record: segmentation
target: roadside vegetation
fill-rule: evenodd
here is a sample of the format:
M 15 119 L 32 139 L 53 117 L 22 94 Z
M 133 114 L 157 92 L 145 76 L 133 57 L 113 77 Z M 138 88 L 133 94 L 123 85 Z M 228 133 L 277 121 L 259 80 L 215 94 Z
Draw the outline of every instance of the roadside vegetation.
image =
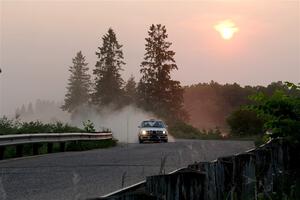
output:
M 285 138 L 296 144 L 298 144 L 300 140 L 300 85 L 296 85 L 288 82 L 285 84 L 289 91 L 281 90 L 277 90 L 269 95 L 262 92 L 259 92 L 249 97 L 250 103 L 241 107 L 233 112 L 231 114 L 227 119 L 231 134 L 236 136 L 253 135 L 261 136 L 262 140 L 265 141 L 269 139 L 278 137 Z
M 244 103 L 232 110 L 232 112 L 225 118 L 227 123 L 227 130 L 218 127 L 205 129 L 199 129 L 182 121 L 172 124 L 169 128 L 172 135 L 177 138 L 194 139 L 229 139 L 233 140 L 237 139 L 242 140 L 253 140 L 257 146 L 262 144 L 272 138 L 283 137 L 293 141 L 294 144 L 299 143 L 300 132 L 300 86 L 291 83 L 279 84 L 272 84 L 273 87 L 269 86 L 265 89 L 261 88 L 254 93 L 254 88 L 252 88 L 250 94 L 247 98 L 247 100 L 239 101 Z
M 176 137 L 174 138 L 191 139 L 223 139 L 220 129 L 217 126 L 215 129 L 211 129 L 207 130 L 204 129 L 200 131 L 200 130 L 186 123 L 182 122 L 176 122 L 178 123 L 174 123 L 174 125 L 170 126 L 169 130 L 172 136 Z
M 211 83 L 201 83 L 184 87 L 184 107 L 189 115 L 189 124 L 190 124 L 199 129 L 206 128 L 204 129 L 215 128 L 217 125 L 221 130 L 228 128 L 227 120 L 226 120 L 231 113 L 237 110 L 242 106 L 252 104 L 253 100 L 248 97 L 258 93 L 262 93 L 267 96 L 271 96 L 276 90 L 282 90 L 285 94 L 293 96 L 299 96 L 300 92 L 294 89 L 290 89 L 283 81 L 273 82 L 266 86 L 242 86 L 237 83 L 229 84 L 221 84 L 214 81 L 209 82 Z M 243 113 L 239 113 L 242 114 L 248 115 Z
M 169 128 L 170 134 L 176 138 L 185 139 L 191 139 L 212 140 L 241 140 L 254 141 L 255 145 L 258 146 L 264 143 L 264 141 L 262 135 L 250 134 L 246 134 L 242 135 L 238 134 L 226 134 L 218 127 L 213 128 L 215 129 L 204 129 L 200 130 L 194 127 L 193 126 L 183 122 L 179 122 Z
M 289 91 L 277 90 L 270 95 L 265 94 L 261 92 L 255 94 L 250 97 L 251 103 L 242 107 L 238 110 L 232 113 L 228 120 L 232 133 L 236 135 L 241 135 L 248 133 L 260 136 L 261 143 L 267 142 L 267 140 L 280 138 L 286 140 L 289 144 L 289 159 L 291 159 L 288 173 L 283 175 L 283 180 L 288 182 L 288 177 L 294 177 L 291 187 L 286 187 L 283 185 L 284 189 L 279 193 L 273 193 L 271 197 L 260 194 L 262 199 L 298 199 L 295 197 L 300 195 L 300 166 L 299 162 L 300 154 L 299 150 L 300 146 L 300 83 L 297 85 L 287 82 L 285 84 Z
M 64 123 L 60 122 L 50 123 L 43 123 L 39 121 L 25 122 L 21 122 L 17 120 L 8 119 L 7 117 L 2 117 L 0 120 L 0 135 L 23 134 L 46 133 L 87 133 L 85 132 L 91 133 L 96 132 L 93 123 L 89 120 L 83 123 L 84 128 L 80 128 Z M 112 140 L 90 141 L 73 141 L 65 142 L 65 147 L 63 151 L 82 151 L 101 148 L 106 148 L 114 146 L 117 144 L 117 140 L 113 139 Z M 48 143 L 42 142 L 44 143 L 24 144 L 22 145 L 23 149 L 22 156 L 29 156 L 34 155 L 33 150 L 34 145 L 39 148 L 37 154 L 48 154 L 47 147 Z M 17 145 L 12 146 L 6 146 L 3 157 L 4 159 L 17 157 L 16 147 Z M 52 153 L 61 152 L 60 143 L 58 142 L 53 142 Z
M 74 132 L 89 132 L 88 129 L 83 129 L 69 125 L 70 124 L 65 124 L 61 122 L 49 123 L 43 123 L 39 121 L 23 122 L 17 121 L 19 120 L 8 119 L 8 118 L 4 116 L 4 117 L 0 118 L 0 135 L 15 134 L 37 133 L 67 133 Z

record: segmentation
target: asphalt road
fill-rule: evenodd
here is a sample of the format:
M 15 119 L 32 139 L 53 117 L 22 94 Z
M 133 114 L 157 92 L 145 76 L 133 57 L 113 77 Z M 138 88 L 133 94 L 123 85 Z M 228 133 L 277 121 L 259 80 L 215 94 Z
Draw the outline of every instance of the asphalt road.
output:
M 146 176 L 158 174 L 161 168 L 167 173 L 181 167 L 184 167 L 196 161 L 208 161 L 216 159 L 218 157 L 242 152 L 254 147 L 253 142 L 247 141 L 225 141 L 193 140 L 178 140 L 173 143 L 137 144 L 125 144 L 115 147 L 107 149 L 101 149 L 82 152 L 71 152 L 57 153 L 45 155 L 0 161 L 0 200 L 66 200 L 83 199 L 100 196 L 116 190 L 143 180 Z M 166 160 L 164 167 L 161 164 L 164 159 Z

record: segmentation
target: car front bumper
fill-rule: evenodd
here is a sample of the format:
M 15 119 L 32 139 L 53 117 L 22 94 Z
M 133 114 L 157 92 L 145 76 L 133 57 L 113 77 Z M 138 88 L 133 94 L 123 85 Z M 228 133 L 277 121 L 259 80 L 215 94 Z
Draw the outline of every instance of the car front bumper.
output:
M 168 136 L 166 135 L 140 135 L 139 138 L 140 140 L 147 141 L 164 141 L 168 140 Z

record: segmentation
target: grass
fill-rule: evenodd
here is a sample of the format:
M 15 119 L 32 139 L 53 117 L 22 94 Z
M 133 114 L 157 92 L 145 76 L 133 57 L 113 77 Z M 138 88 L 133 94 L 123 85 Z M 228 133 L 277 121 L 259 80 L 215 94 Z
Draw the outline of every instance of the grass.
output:
M 217 127 L 215 129 L 205 130 L 204 129 L 201 131 L 198 129 L 190 125 L 183 122 L 178 122 L 171 126 L 170 127 L 170 134 L 176 138 L 187 139 L 222 139 L 221 132 Z
M 255 145 L 256 146 L 260 146 L 260 145 L 265 143 L 266 142 L 266 138 L 265 138 L 261 135 L 231 135 L 224 137 L 223 138 L 222 133 L 218 127 L 214 129 L 204 130 L 206 129 L 200 130 L 190 125 L 183 122 L 178 122 L 171 126 L 170 127 L 170 134 L 176 138 L 185 139 L 191 139 L 212 140 L 237 140 L 254 141 Z

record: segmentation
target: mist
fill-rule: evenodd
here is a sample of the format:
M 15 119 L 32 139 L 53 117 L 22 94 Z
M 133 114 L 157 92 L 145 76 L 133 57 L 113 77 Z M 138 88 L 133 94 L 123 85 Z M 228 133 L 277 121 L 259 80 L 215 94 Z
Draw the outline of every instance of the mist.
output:
M 28 105 L 24 105 L 20 108 L 17 108 L 15 116 L 10 116 L 10 118 L 16 118 L 20 121 L 28 122 L 31 121 L 40 121 L 44 123 L 54 123 L 58 121 L 72 125 L 78 127 L 83 128 L 83 122 L 90 120 L 93 124 L 96 131 L 104 131 L 108 130 L 112 132 L 115 139 L 122 143 L 134 143 L 138 142 L 138 127 L 143 120 L 154 119 L 158 118 L 153 114 L 136 107 L 135 105 L 128 105 L 121 109 L 116 110 L 113 106 L 107 106 L 100 110 L 94 106 L 82 106 L 78 108 L 76 114 L 72 115 L 64 111 L 60 108 L 62 103 L 58 102 L 54 102 L 43 100 L 37 100 L 33 107 L 31 103 Z
M 92 107 L 81 107 L 79 112 L 76 116 L 72 117 L 71 124 L 82 128 L 82 122 L 89 120 L 94 124 L 96 131 L 100 131 L 108 129 L 112 131 L 113 137 L 122 143 L 134 143 L 138 142 L 138 126 L 140 125 L 141 121 L 149 119 L 156 118 L 154 114 L 144 111 L 140 109 L 133 105 L 129 105 L 119 110 L 116 110 L 109 106 L 99 111 Z

